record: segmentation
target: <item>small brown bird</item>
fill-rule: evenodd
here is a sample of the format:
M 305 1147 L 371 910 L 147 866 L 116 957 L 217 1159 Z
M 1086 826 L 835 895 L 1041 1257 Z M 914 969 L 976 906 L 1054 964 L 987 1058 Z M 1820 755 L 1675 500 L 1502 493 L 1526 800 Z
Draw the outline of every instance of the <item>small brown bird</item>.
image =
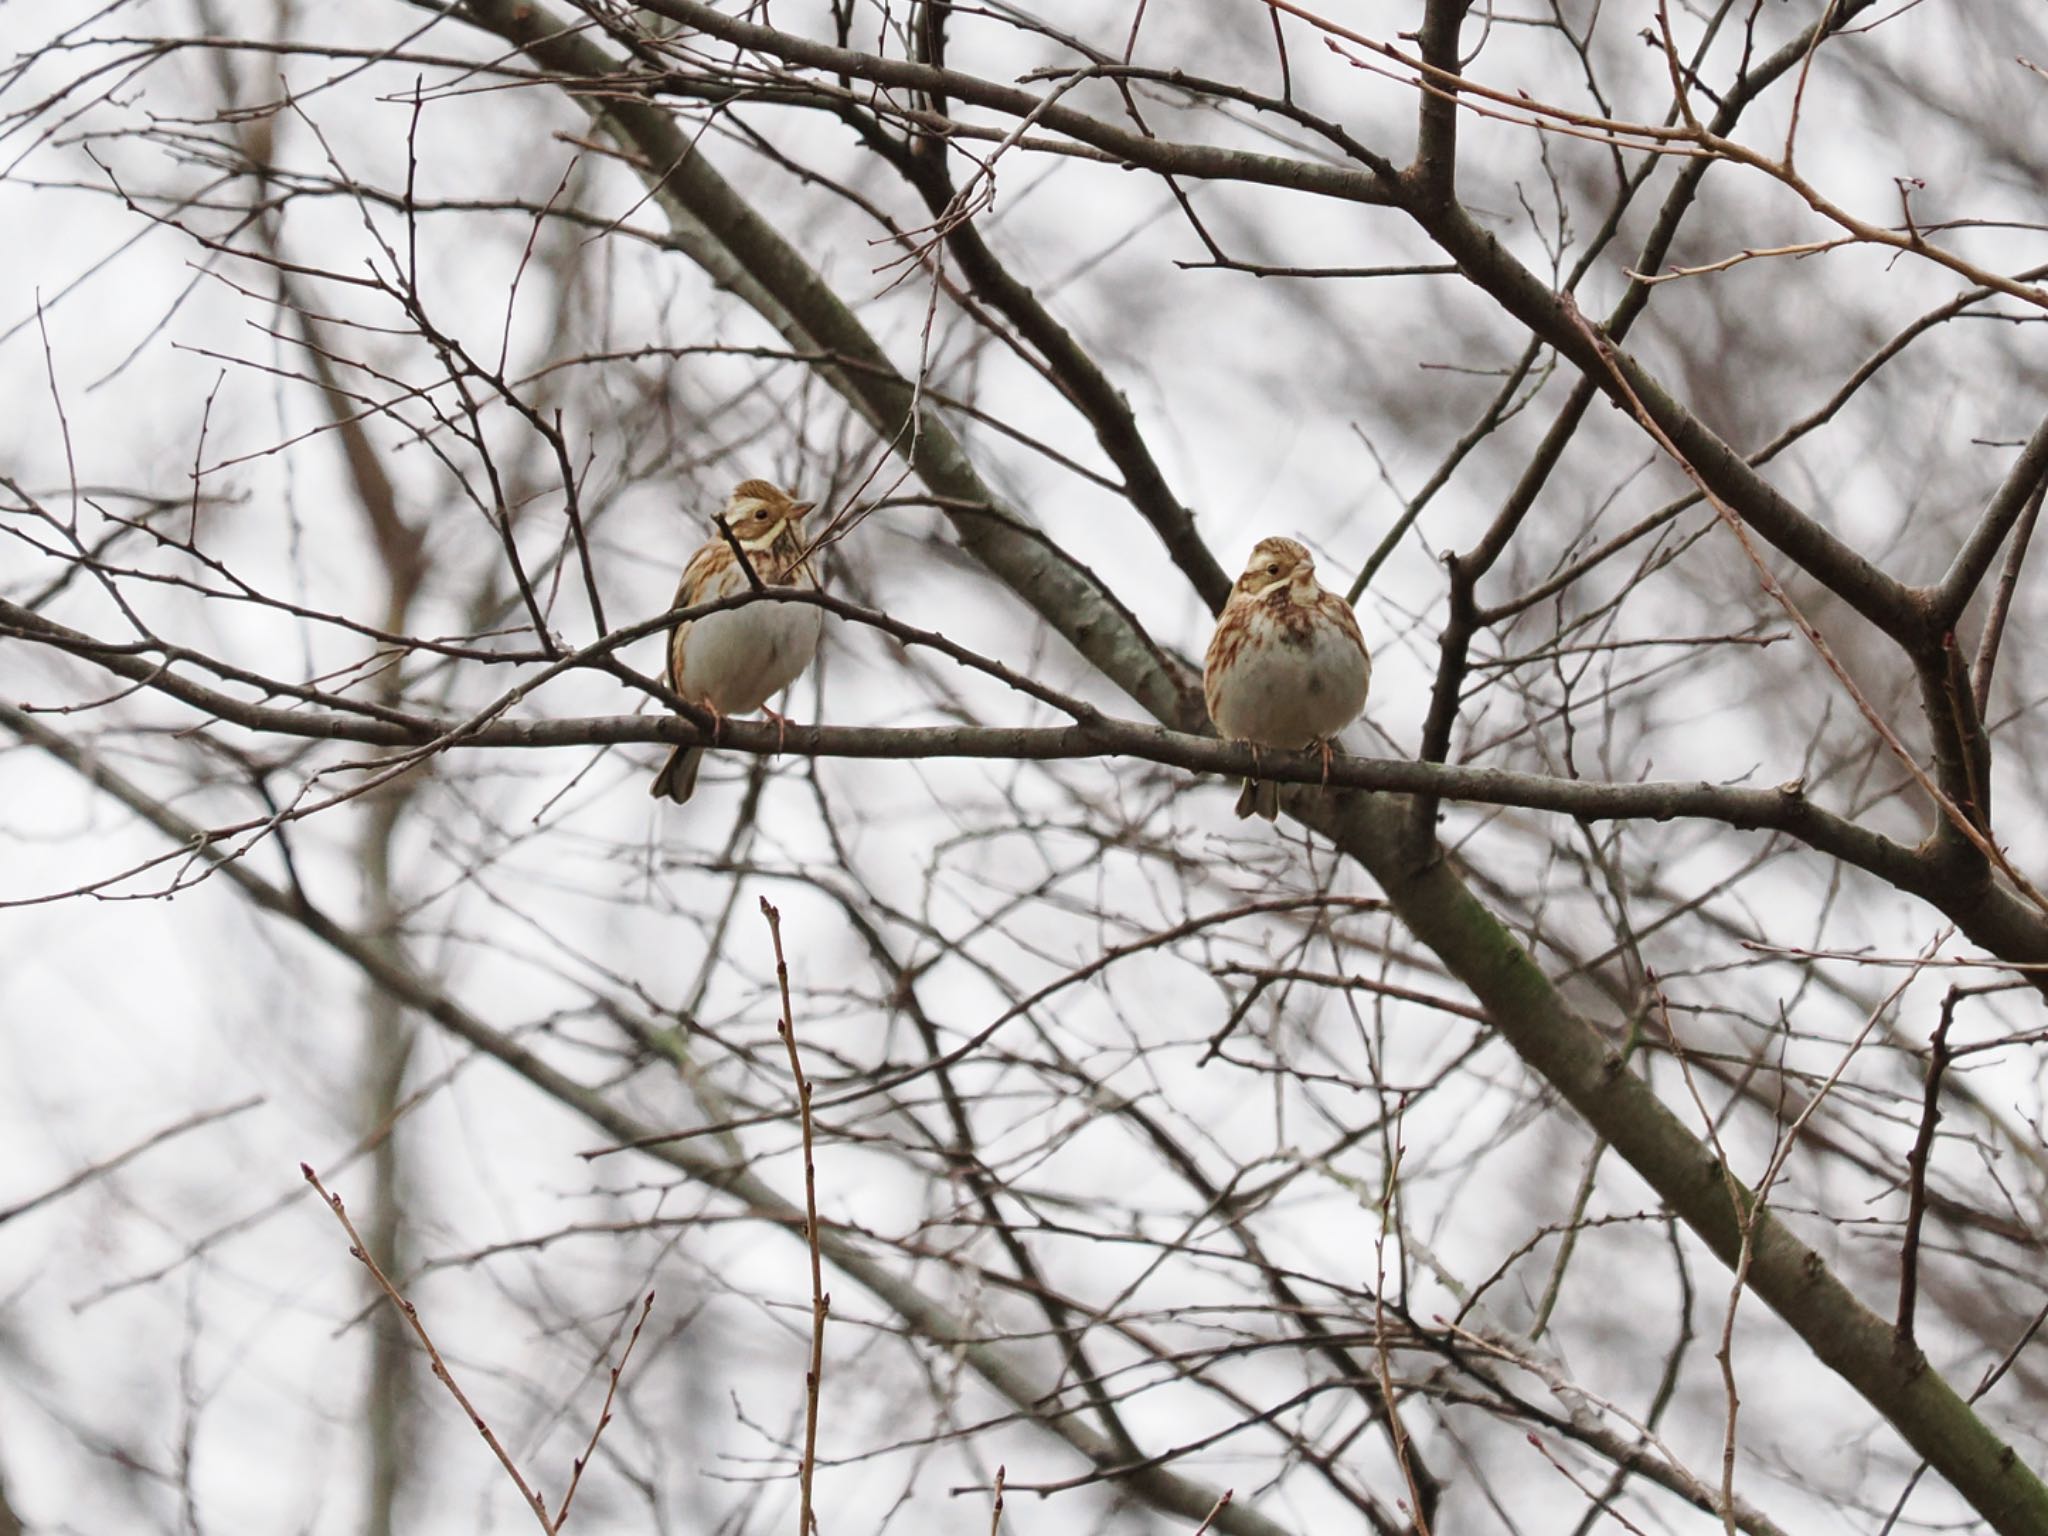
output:
M 1331 739 L 1360 715 L 1367 696 L 1371 662 L 1351 606 L 1318 584 L 1310 551 L 1291 539 L 1272 537 L 1260 541 L 1227 600 L 1205 659 L 1204 692 L 1209 715 L 1224 739 L 1289 751 L 1319 745 L 1328 764 Z M 1278 812 L 1278 786 L 1247 777 L 1235 809 L 1240 819 L 1255 813 L 1274 821 Z
M 816 606 L 765 599 L 677 624 L 670 633 L 665 681 L 676 693 L 720 716 L 754 712 L 792 683 L 808 667 L 818 648 L 823 614 Z M 725 520 L 763 585 L 817 589 L 820 583 L 804 555 L 803 519 L 812 507 L 764 480 L 748 479 L 736 486 L 724 509 Z M 729 541 L 717 532 L 687 562 L 672 607 L 693 606 L 743 592 L 751 586 Z M 682 803 L 693 794 L 703 746 L 676 747 L 652 784 L 650 794 Z

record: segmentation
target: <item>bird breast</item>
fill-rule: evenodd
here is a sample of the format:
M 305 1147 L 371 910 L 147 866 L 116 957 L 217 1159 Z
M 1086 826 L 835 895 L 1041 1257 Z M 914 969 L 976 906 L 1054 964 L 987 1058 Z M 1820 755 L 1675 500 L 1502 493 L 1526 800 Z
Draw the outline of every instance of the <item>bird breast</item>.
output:
M 1335 623 L 1275 622 L 1277 615 L 1258 611 L 1252 621 L 1267 632 L 1237 649 L 1227 662 L 1227 682 L 1215 691 L 1214 722 L 1223 737 L 1280 749 L 1298 749 L 1335 735 L 1359 716 L 1366 701 L 1370 669 L 1368 657 L 1346 631 Z
M 824 613 L 813 605 L 764 599 L 691 621 L 678 649 L 682 664 L 675 686 L 684 697 L 709 704 L 723 714 L 743 714 L 756 710 L 792 683 L 809 665 L 818 648 Z

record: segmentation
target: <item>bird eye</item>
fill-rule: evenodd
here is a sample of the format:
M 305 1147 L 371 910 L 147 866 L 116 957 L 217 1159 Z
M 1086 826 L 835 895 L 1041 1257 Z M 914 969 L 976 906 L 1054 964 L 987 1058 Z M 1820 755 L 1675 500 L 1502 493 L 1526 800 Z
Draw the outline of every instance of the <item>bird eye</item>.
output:
M 1272 574 L 1276 575 L 1280 573 L 1281 567 L 1276 563 L 1270 563 L 1266 568 L 1268 574 Z

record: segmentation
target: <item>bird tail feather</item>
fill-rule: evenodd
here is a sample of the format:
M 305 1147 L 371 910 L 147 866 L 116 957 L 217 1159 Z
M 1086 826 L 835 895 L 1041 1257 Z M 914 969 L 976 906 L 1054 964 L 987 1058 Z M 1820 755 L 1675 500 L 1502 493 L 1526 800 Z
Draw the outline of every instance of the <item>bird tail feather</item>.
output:
M 687 802 L 694 791 L 703 751 L 701 747 L 691 746 L 674 749 L 650 787 L 650 795 L 658 799 L 665 798 L 679 804 Z
M 1235 808 L 1237 816 L 1242 820 L 1255 814 L 1269 821 L 1277 820 L 1279 805 L 1277 784 L 1248 778 L 1243 781 L 1243 786 Z

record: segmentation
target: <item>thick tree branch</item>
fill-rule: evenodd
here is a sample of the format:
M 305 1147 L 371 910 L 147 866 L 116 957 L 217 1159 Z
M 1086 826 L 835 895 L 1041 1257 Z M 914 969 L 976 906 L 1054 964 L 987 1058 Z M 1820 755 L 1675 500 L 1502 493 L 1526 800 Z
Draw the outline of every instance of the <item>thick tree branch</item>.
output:
M 1417 155 L 1403 176 L 1413 198 L 1448 204 L 1455 199 L 1457 133 L 1459 111 L 1454 87 L 1441 91 L 1418 91 Z M 1460 72 L 1459 35 L 1472 0 L 1428 0 L 1418 38 L 1421 56 L 1428 65 L 1454 77 Z

